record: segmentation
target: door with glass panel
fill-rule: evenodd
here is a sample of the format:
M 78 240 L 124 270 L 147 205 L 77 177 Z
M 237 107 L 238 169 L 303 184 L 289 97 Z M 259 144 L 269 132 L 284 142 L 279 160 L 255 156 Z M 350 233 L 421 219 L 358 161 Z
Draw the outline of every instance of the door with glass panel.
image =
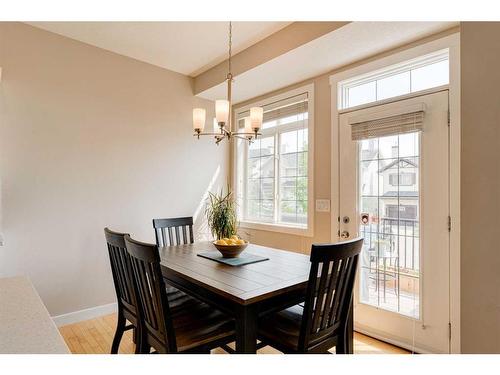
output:
M 362 236 L 364 240 L 356 286 L 354 317 L 356 330 L 424 352 L 449 352 L 449 237 L 448 220 L 449 214 L 448 91 L 446 90 L 353 111 L 344 111 L 339 116 L 340 170 L 339 238 L 344 239 Z

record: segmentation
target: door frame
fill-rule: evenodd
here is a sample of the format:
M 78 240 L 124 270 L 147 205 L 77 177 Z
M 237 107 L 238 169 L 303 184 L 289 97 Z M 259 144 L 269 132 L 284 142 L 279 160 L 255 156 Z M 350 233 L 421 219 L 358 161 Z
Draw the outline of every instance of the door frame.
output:
M 339 116 L 342 111 L 338 109 L 338 83 L 346 79 L 399 63 L 443 49 L 448 48 L 450 65 L 449 100 L 450 121 L 449 156 L 450 215 L 452 224 L 450 233 L 449 266 L 450 303 L 449 310 L 450 334 L 450 353 L 461 353 L 460 334 L 460 132 L 460 33 L 454 34 L 392 54 L 356 67 L 336 73 L 330 76 L 331 95 L 331 242 L 338 242 L 339 190 Z M 443 86 L 352 108 L 348 111 L 365 108 L 432 92 L 442 90 Z

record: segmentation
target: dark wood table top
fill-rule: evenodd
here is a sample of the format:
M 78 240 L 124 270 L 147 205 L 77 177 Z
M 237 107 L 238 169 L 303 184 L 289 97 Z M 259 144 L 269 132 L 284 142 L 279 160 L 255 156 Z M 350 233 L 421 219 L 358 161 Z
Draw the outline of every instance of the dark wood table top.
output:
M 247 305 L 294 290 L 305 289 L 308 279 L 310 268 L 310 261 L 307 255 L 250 244 L 245 250 L 245 252 L 270 258 L 269 260 L 241 266 L 231 266 L 219 263 L 215 261 L 197 256 L 197 253 L 216 250 L 212 243 L 208 241 L 185 245 L 163 247 L 160 251 L 162 272 L 168 279 L 168 274 L 173 274 L 232 301 L 242 305 Z

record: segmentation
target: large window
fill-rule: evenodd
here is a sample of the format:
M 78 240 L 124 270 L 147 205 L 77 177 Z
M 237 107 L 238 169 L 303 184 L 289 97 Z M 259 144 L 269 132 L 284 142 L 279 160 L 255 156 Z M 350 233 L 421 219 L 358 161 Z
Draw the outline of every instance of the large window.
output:
M 260 104 L 264 109 L 264 122 L 260 137 L 252 143 L 241 141 L 237 143 L 237 159 L 236 168 L 239 215 L 242 226 L 252 227 L 256 225 L 262 229 L 279 230 L 285 228 L 304 232 L 311 229 L 310 210 L 311 195 L 310 154 L 310 112 L 311 92 L 307 90 L 294 91 Z M 246 107 L 235 111 L 239 127 L 243 126 L 244 118 L 248 115 Z
M 449 50 L 443 50 L 389 67 L 347 80 L 339 83 L 340 96 L 339 108 L 344 109 L 424 90 L 440 86 L 449 84 Z

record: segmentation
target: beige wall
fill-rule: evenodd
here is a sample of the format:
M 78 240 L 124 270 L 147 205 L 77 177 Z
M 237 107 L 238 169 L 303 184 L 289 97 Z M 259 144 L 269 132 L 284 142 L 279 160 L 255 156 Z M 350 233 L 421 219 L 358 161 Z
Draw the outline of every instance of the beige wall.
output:
M 313 82 L 315 89 L 314 96 L 315 105 L 314 144 L 314 199 L 330 199 L 331 191 L 331 89 L 328 79 L 331 75 L 381 58 L 458 32 L 459 28 L 455 27 L 448 30 L 384 52 L 313 78 L 287 87 L 238 104 L 237 107 L 244 106 L 251 103 Z M 292 250 L 305 253 L 309 253 L 312 243 L 330 242 L 331 238 L 331 213 L 314 212 L 314 233 L 312 237 L 306 237 L 267 231 L 246 229 L 242 231 L 250 234 L 250 239 L 255 243 L 283 249 Z M 231 167 L 231 173 L 235 171 Z
M 500 23 L 461 23 L 461 123 L 462 127 L 461 142 L 462 146 L 461 157 L 461 333 L 462 353 L 500 353 L 500 250 L 498 230 L 500 207 L 500 58 Z
M 3 69 L 0 87 L 0 170 L 2 186 L 4 247 L 0 247 L 0 277 L 21 274 L 29 275 L 51 314 L 56 315 L 110 303 L 115 301 L 103 231 L 104 226 L 129 232 L 143 240 L 154 241 L 151 218 L 181 215 L 193 215 L 203 200 L 203 195 L 215 177 L 215 188 L 226 183 L 227 146 L 214 147 L 212 139 L 197 140 L 192 136 L 191 110 L 196 104 L 212 109 L 211 103 L 193 97 L 191 80 L 187 77 L 22 24 L 14 23 L 0 23 L 0 65 Z

